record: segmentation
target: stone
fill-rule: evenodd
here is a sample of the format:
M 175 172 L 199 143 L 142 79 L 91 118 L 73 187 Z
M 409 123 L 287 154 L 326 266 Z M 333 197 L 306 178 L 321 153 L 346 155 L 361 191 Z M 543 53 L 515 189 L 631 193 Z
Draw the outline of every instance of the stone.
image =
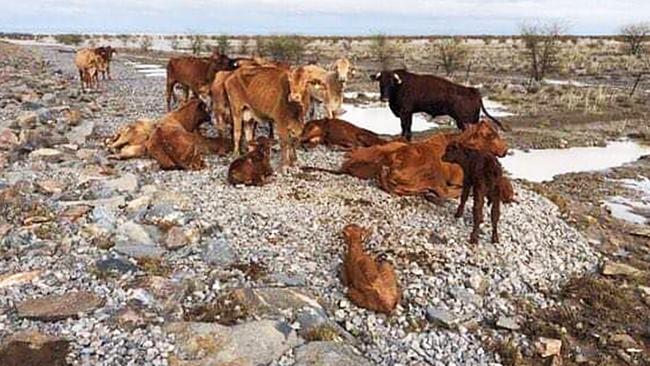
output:
M 63 158 L 63 153 L 58 150 L 50 148 L 40 148 L 30 153 L 30 157 L 33 159 L 43 160 L 47 162 L 52 162 L 52 163 L 61 161 Z
M 604 264 L 602 270 L 602 274 L 609 276 L 627 276 L 632 277 L 637 276 L 642 271 L 629 265 L 623 263 L 613 262 L 608 262 Z
M 67 134 L 68 140 L 72 143 L 80 145 L 84 144 L 88 136 L 92 134 L 95 126 L 94 122 L 90 121 L 85 121 L 87 122 L 79 124 L 72 128 L 70 132 Z
M 118 253 L 137 259 L 160 259 L 165 253 L 164 249 L 154 245 L 133 245 L 121 243 L 114 246 L 113 249 Z
M 199 366 L 218 365 L 266 365 L 274 361 L 291 349 L 299 346 L 302 342 L 287 322 L 268 320 L 260 320 L 229 327 L 224 326 L 214 323 L 176 322 L 167 324 L 164 328 L 167 333 L 175 337 L 177 353 L 170 364 Z
M 143 226 L 132 221 L 129 221 L 120 225 L 117 230 L 120 234 L 128 238 L 129 244 L 141 244 L 153 246 L 155 243 L 148 231 Z
M 369 361 L 364 358 L 351 346 L 343 343 L 325 342 L 315 342 L 311 342 L 295 349 L 295 362 L 294 366 L 368 366 L 372 365 Z
M 118 178 L 105 181 L 103 183 L 104 188 L 124 193 L 132 193 L 136 191 L 138 187 L 138 178 L 134 174 L 128 173 Z
M 34 331 L 24 331 L 6 337 L 0 348 L 0 365 L 7 366 L 67 366 L 66 358 L 69 351 L 69 341 L 63 338 L 50 336 Z
M 483 298 L 482 297 L 471 292 L 463 287 L 452 287 L 449 292 L 456 299 L 460 301 L 465 304 L 470 304 L 474 305 L 478 307 L 482 306 L 483 302 Z
M 69 109 L 65 112 L 64 117 L 65 115 L 65 120 L 68 124 L 72 126 L 76 126 L 80 123 L 82 119 L 82 115 L 80 111 L 76 109 Z
M 123 258 L 119 257 L 108 258 L 108 259 L 99 260 L 94 264 L 97 270 L 102 273 L 108 274 L 112 273 L 125 274 L 130 272 L 134 273 L 138 271 L 139 267 L 127 260 Z
M 0 289 L 9 287 L 23 284 L 28 283 L 39 277 L 42 272 L 43 271 L 37 270 L 33 271 L 0 275 Z
M 91 206 L 85 205 L 79 205 L 77 206 L 73 206 L 66 209 L 61 213 L 61 217 L 62 217 L 71 221 L 74 222 L 85 215 L 87 213 L 91 210 Z
M 16 121 L 18 127 L 22 129 L 28 129 L 35 128 L 38 122 L 38 117 L 37 113 L 33 112 L 29 112 L 19 116 Z
M 174 250 L 179 249 L 193 242 L 198 241 L 198 230 L 194 229 L 190 229 L 186 230 L 178 226 L 174 226 L 169 229 L 166 235 L 164 244 L 166 248 L 170 250 Z
M 546 358 L 551 356 L 560 355 L 562 344 L 562 340 L 540 337 L 535 343 L 535 347 L 538 353 L 542 358 Z
M 305 292 L 295 288 L 242 288 L 231 291 L 229 297 L 250 311 L 258 315 L 271 314 L 279 314 L 284 310 L 290 309 L 295 311 L 307 308 L 311 308 L 324 315 L 325 311 L 319 303 Z
M 461 319 L 450 312 L 443 309 L 437 309 L 432 307 L 428 307 L 426 311 L 426 317 L 428 321 L 439 324 L 449 329 L 453 329 L 457 326 Z
M 619 334 L 614 334 L 609 340 L 618 346 L 624 349 L 635 349 L 639 347 L 639 345 L 630 335 L 623 333 Z
M 45 321 L 57 321 L 69 318 L 76 318 L 79 314 L 88 313 L 102 306 L 104 302 L 103 299 L 92 293 L 84 291 L 78 291 L 76 292 L 71 292 L 61 295 L 51 295 L 33 299 L 26 300 L 16 305 L 17 314 L 19 318 L 31 319 Z
M 19 144 L 18 136 L 11 130 L 7 128 L 0 130 L 0 150 L 11 150 Z
M 238 260 L 238 256 L 231 244 L 228 240 L 222 237 L 212 239 L 203 247 L 203 260 L 208 264 L 214 266 L 221 266 L 226 267 L 232 265 Z
M 498 328 L 506 329 L 515 331 L 520 329 L 521 328 L 516 319 L 517 318 L 511 317 L 500 317 L 497 322 L 496 324 Z
M 48 179 L 46 180 L 42 180 L 38 182 L 37 181 L 37 186 L 42 192 L 50 194 L 57 193 L 61 193 L 64 189 L 65 188 L 64 184 L 59 181 Z

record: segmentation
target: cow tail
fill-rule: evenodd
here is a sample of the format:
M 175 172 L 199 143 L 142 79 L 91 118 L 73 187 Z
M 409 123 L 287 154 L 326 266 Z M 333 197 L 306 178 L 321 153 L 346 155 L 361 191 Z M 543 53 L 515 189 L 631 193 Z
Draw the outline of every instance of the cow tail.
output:
M 307 172 L 315 172 L 313 171 L 320 172 L 324 172 L 339 175 L 345 174 L 346 173 L 340 170 L 337 170 L 322 168 L 310 166 L 304 166 L 299 168 L 302 169 L 300 170 Z
M 493 121 L 494 121 L 497 126 L 501 128 L 501 130 L 506 131 L 508 130 L 503 126 L 501 122 L 489 114 L 484 105 L 482 99 L 480 99 L 480 106 L 483 113 L 489 118 Z

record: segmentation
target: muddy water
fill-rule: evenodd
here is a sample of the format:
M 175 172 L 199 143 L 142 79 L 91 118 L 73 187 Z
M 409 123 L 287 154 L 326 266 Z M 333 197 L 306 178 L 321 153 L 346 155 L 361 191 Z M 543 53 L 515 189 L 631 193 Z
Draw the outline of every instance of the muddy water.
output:
M 129 65 L 136 69 L 137 72 L 144 75 L 145 77 L 149 77 L 166 78 L 166 69 L 160 65 L 154 64 L 143 64 L 131 62 L 125 62 L 125 64 Z
M 536 182 L 549 181 L 556 175 L 575 172 L 597 171 L 618 166 L 635 161 L 642 156 L 650 153 L 650 146 L 641 145 L 632 141 L 614 141 L 603 147 L 578 147 L 566 149 L 552 149 L 523 151 L 515 150 L 513 154 L 501 159 L 502 164 L 512 177 Z
M 636 224 L 648 224 L 650 216 L 650 179 L 642 176 L 638 179 L 625 179 L 618 181 L 627 188 L 637 193 L 637 197 L 633 199 L 619 196 L 609 198 L 603 204 L 608 207 L 614 217 Z

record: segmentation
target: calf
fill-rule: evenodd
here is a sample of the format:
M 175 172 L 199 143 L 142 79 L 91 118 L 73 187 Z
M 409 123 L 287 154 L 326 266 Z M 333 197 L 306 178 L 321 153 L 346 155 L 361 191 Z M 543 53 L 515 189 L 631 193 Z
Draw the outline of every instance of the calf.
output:
M 455 120 L 458 128 L 464 130 L 468 125 L 478 123 L 481 110 L 503 130 L 502 124 L 488 113 L 483 104 L 480 93 L 476 88 L 463 86 L 433 75 L 420 75 L 401 70 L 383 71 L 373 76 L 372 79 L 379 82 L 381 101 L 389 101 L 389 106 L 394 115 L 401 119 L 402 136 L 410 141 L 412 136 L 411 130 L 413 113 L 424 112 L 434 117 L 444 115 L 449 115 Z
M 343 114 L 342 105 L 344 92 L 348 79 L 355 74 L 354 68 L 351 62 L 346 58 L 336 59 L 331 68 L 331 71 L 327 73 L 326 78 L 327 85 L 330 95 L 330 101 L 329 108 L 335 117 Z
M 381 313 L 390 314 L 400 301 L 401 295 L 394 268 L 389 262 L 378 262 L 363 251 L 363 242 L 368 238 L 370 231 L 353 224 L 345 227 L 343 231 L 344 238 L 347 244 L 347 252 L 344 260 L 342 278 L 344 285 L 348 287 L 347 297 L 357 306 Z
M 470 237 L 470 243 L 477 244 L 478 240 L 480 225 L 483 220 L 483 209 L 485 197 L 491 205 L 492 243 L 499 243 L 498 228 L 498 223 L 500 216 L 500 206 L 502 202 L 507 203 L 514 201 L 512 187 L 507 178 L 503 176 L 503 170 L 497 158 L 490 153 L 463 147 L 458 142 L 452 142 L 447 147 L 445 153 L 442 157 L 443 161 L 460 165 L 463 171 L 463 187 L 459 206 L 455 214 L 456 219 L 462 217 L 465 205 L 471 189 L 474 197 L 473 216 L 473 230 Z
M 250 144 L 251 151 L 245 155 L 236 159 L 230 164 L 228 172 L 228 182 L 233 185 L 239 184 L 261 186 L 265 184 L 273 173 L 270 163 L 270 154 L 271 140 L 264 137 L 259 137 L 256 141 Z
M 110 68 L 110 64 L 112 60 L 113 55 L 118 52 L 110 46 L 104 46 L 100 47 L 94 49 L 95 53 L 101 57 L 105 65 L 105 68 L 99 71 L 102 75 L 102 79 L 105 80 L 107 75 L 109 80 L 111 79 Z
M 347 149 L 359 147 L 365 147 L 383 144 L 386 142 L 376 134 L 368 130 L 356 126 L 346 121 L 338 119 L 322 119 L 308 122 L 304 127 L 300 142 L 312 147 L 318 144 L 333 145 L 340 146 Z
M 81 49 L 76 54 L 74 62 L 79 72 L 81 83 L 82 92 L 85 92 L 86 88 L 98 88 L 98 73 L 105 68 L 105 64 L 102 58 L 91 49 Z

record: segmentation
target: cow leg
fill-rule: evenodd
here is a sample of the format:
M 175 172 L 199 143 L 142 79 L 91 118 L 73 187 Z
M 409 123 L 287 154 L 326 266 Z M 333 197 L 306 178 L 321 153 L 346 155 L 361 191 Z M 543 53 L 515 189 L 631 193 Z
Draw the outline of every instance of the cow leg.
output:
M 485 190 L 479 185 L 474 185 L 474 195 L 473 218 L 473 230 L 470 237 L 470 243 L 474 244 L 478 243 L 478 239 L 480 231 L 480 225 L 483 220 L 483 211 Z
M 215 122 L 215 126 L 217 130 L 219 138 L 220 137 L 225 137 L 226 135 L 226 123 L 225 118 L 223 113 L 218 112 L 215 110 L 213 114 L 214 116 Z
M 407 141 L 411 141 L 412 135 L 411 128 L 412 130 L 412 114 L 413 113 L 410 112 L 406 113 L 402 113 L 401 118 L 401 122 L 402 136 L 406 138 Z
M 81 83 L 81 88 L 82 92 L 85 92 L 84 85 L 84 72 L 83 70 L 79 70 L 79 74 Z
M 455 218 L 459 218 L 463 216 L 465 205 L 470 193 L 470 185 L 466 184 L 463 184 L 462 192 L 461 196 L 460 203 L 454 216 Z
M 252 120 L 244 123 L 244 136 L 247 150 L 251 150 L 249 148 L 251 144 L 254 139 L 254 133 L 257 125 L 257 121 Z
M 233 124 L 233 155 L 236 157 L 240 155 L 240 144 L 242 133 L 242 123 L 243 125 L 242 116 L 242 112 L 231 108 L 231 116 Z
M 500 197 L 494 197 L 492 201 L 491 215 L 492 235 L 491 239 L 492 243 L 499 243 L 498 227 L 498 223 L 500 218 Z
M 270 139 L 274 139 L 274 123 L 271 121 L 269 121 L 269 137 Z
M 278 133 L 280 138 L 281 156 L 281 163 L 280 170 L 284 171 L 287 166 L 292 166 L 294 162 L 295 156 L 295 150 L 293 154 L 289 151 L 293 149 L 289 135 L 288 129 L 285 123 L 281 123 L 278 127 Z
M 107 67 L 106 72 L 108 76 L 108 79 L 111 80 L 112 80 L 111 74 L 110 71 L 110 64 L 108 64 Z
M 167 111 L 170 112 L 171 108 L 172 98 L 175 103 L 175 101 L 174 88 L 176 83 L 174 79 L 169 79 L 167 80 L 166 91 L 166 97 Z

